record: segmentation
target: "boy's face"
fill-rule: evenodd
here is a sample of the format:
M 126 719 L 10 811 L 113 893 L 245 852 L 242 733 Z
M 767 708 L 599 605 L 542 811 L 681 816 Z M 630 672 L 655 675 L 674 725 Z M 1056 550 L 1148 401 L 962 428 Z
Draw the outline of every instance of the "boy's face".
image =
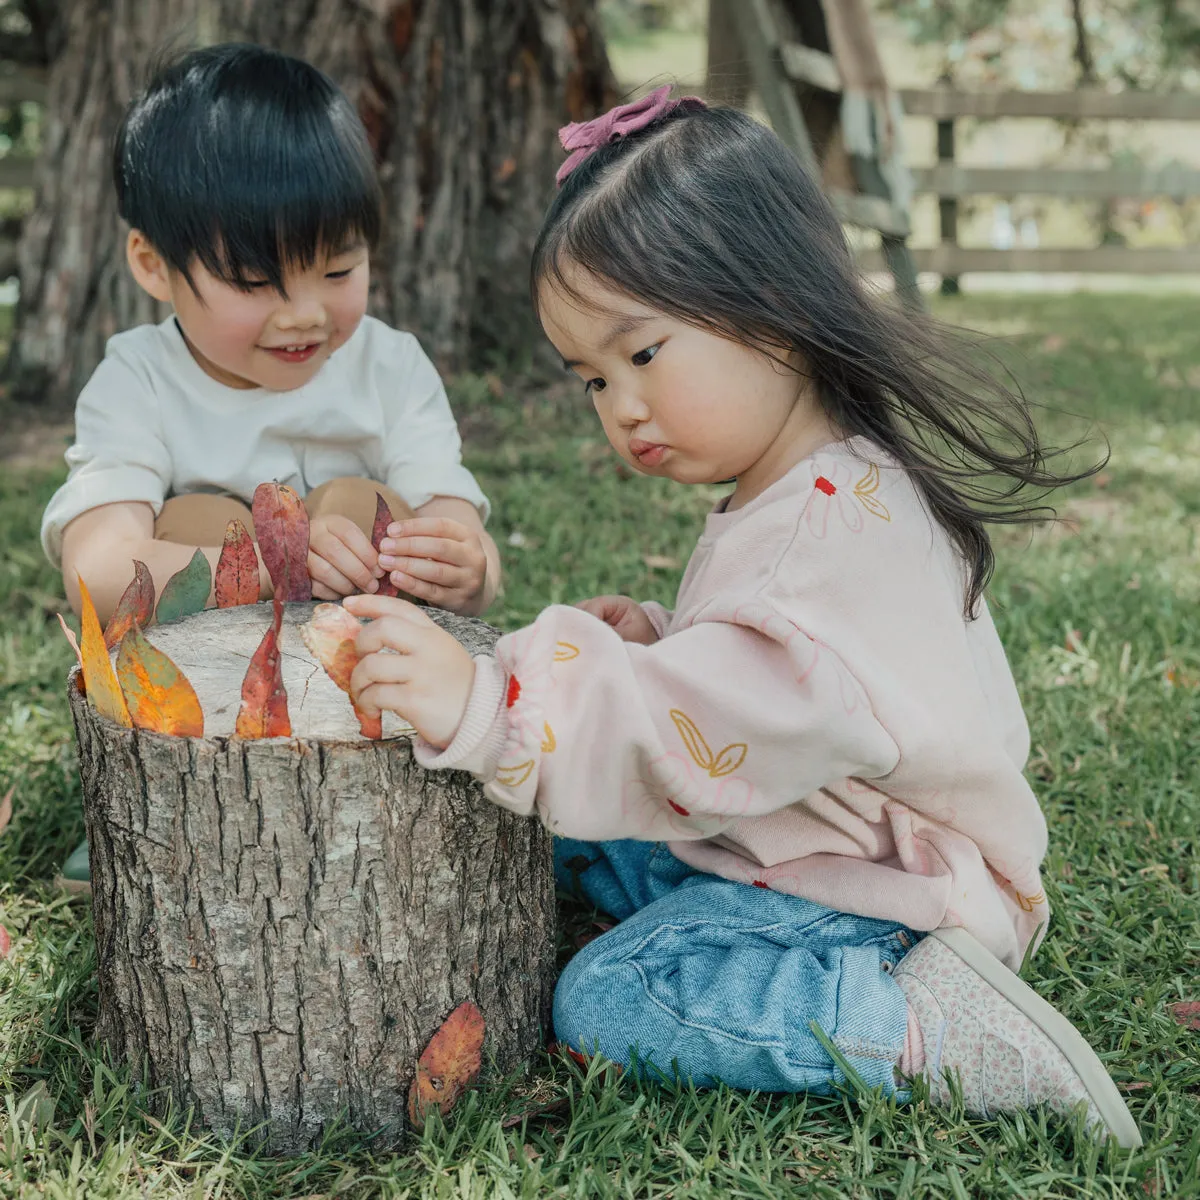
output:
M 332 253 L 320 254 L 309 269 L 291 268 L 285 275 L 286 296 L 263 282 L 247 292 L 229 285 L 196 263 L 190 268 L 195 290 L 180 273 L 170 269 L 139 231 L 132 230 L 126 254 L 136 279 L 151 295 L 172 305 L 194 358 L 206 373 L 225 386 L 239 389 L 262 388 L 274 391 L 292 391 L 313 379 L 333 352 L 351 337 L 366 311 L 369 278 L 368 251 L 363 243 L 338 248 Z

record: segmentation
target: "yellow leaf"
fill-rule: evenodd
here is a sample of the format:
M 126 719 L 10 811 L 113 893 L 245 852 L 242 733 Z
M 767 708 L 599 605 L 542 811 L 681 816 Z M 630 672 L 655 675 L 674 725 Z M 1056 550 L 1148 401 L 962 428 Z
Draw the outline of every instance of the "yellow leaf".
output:
M 748 748 L 746 744 L 740 743 L 733 743 L 722 749 L 709 769 L 710 777 L 719 778 L 731 774 L 741 766 L 747 756 Z
M 713 763 L 713 753 L 693 720 L 680 710 L 672 709 L 670 714 L 690 755 L 696 763 L 706 771 L 711 770 Z
M 201 705 L 189 680 L 167 655 L 151 644 L 135 624 L 122 638 L 117 657 L 117 673 L 135 727 L 174 736 L 202 738 L 204 725 Z
M 132 720 L 111 663 L 98 616 L 86 585 L 77 572 L 81 598 L 81 659 L 86 695 L 93 708 L 103 716 L 123 726 L 132 727 Z

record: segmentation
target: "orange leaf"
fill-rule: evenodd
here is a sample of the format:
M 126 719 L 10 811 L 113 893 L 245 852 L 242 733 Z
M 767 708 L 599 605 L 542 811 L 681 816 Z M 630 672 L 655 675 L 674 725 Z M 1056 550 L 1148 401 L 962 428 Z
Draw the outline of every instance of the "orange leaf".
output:
M 76 636 L 73 631 L 66 623 L 60 612 L 56 614 L 57 618 L 64 634 L 74 652 L 81 667 L 83 662 L 81 651 Z
M 224 608 L 257 603 L 259 598 L 259 565 L 253 541 L 245 525 L 234 517 L 228 522 L 214 578 L 214 589 L 217 608 Z
M 136 626 L 123 637 L 117 657 L 116 670 L 135 727 L 175 736 L 202 737 L 204 724 L 201 705 L 191 684 L 169 657 L 150 643 Z
M 279 640 L 282 618 L 282 600 L 277 594 L 274 604 L 274 620 L 252 657 L 242 687 L 242 701 L 235 727 L 235 736 L 244 739 L 256 739 L 291 736 L 291 729 L 287 706 L 287 697 L 282 678 Z
M 388 528 L 393 521 L 393 516 L 387 503 L 381 494 L 376 492 L 377 505 L 371 540 L 373 547 L 378 553 L 382 539 L 386 536 Z M 379 582 L 379 588 L 375 594 L 382 596 L 399 596 L 399 590 L 387 574 Z
M 484 1018 L 478 1008 L 470 1001 L 465 1001 L 453 1011 L 433 1036 L 420 1057 L 415 1078 L 410 1089 L 408 1107 L 409 1117 L 415 1128 L 421 1129 L 430 1110 L 435 1109 L 445 1117 L 460 1096 L 475 1079 L 481 1069 L 481 1051 L 485 1034 Z
M 322 603 L 315 608 L 309 622 L 301 627 L 300 632 L 305 645 L 340 689 L 349 694 L 351 676 L 360 659 L 354 644 L 362 627 L 359 620 L 338 604 Z M 367 716 L 355 705 L 354 709 L 364 736 L 374 739 L 382 739 L 382 714 Z
M 258 485 L 253 498 L 252 513 L 260 553 L 272 581 L 275 595 L 284 601 L 311 600 L 311 584 L 307 564 L 309 537 L 309 518 L 303 503 L 296 492 L 286 485 L 270 482 Z
M 135 575 L 120 599 L 105 628 L 104 635 L 106 647 L 110 650 L 117 646 L 127 631 L 135 625 L 144 628 L 149 625 L 153 617 L 156 597 L 154 583 L 146 564 L 138 560 L 133 560 Z
M 97 712 L 123 726 L 130 727 L 132 722 L 111 663 L 95 608 L 86 585 L 77 572 L 81 598 L 81 662 L 87 698 Z

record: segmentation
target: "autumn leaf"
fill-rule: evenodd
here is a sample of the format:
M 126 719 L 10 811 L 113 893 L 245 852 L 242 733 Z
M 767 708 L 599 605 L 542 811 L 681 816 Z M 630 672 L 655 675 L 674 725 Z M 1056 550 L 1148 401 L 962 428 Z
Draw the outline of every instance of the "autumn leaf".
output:
M 13 807 L 12 803 L 16 788 L 15 782 L 8 790 L 2 799 L 0 799 L 0 833 L 2 833 L 9 823 L 11 819 Z
M 103 716 L 129 728 L 132 722 L 116 676 L 113 669 L 95 608 L 86 585 L 77 573 L 81 599 L 81 663 L 86 695 L 93 708 Z
M 453 1011 L 433 1036 L 420 1057 L 415 1078 L 409 1092 L 408 1111 L 411 1122 L 416 1129 L 421 1129 L 428 1113 L 434 1108 L 443 1116 L 447 1115 L 459 1097 L 474 1080 L 481 1069 L 481 1051 L 485 1033 L 484 1017 L 471 1001 L 465 1001 Z
M 361 629 L 359 620 L 338 604 L 322 603 L 314 609 L 310 621 L 300 628 L 301 636 L 306 646 L 338 687 L 349 695 L 351 674 L 360 659 L 354 643 Z M 364 736 L 376 740 L 382 738 L 382 714 L 367 716 L 355 705 L 354 710 Z
M 257 603 L 260 595 L 259 564 L 253 541 L 243 522 L 235 518 L 228 522 L 214 578 L 214 589 L 217 608 L 224 608 Z
M 110 650 L 118 645 L 127 631 L 136 625 L 142 628 L 149 626 L 154 615 L 155 603 L 155 589 L 152 577 L 145 563 L 134 559 L 135 575 L 123 594 L 104 629 L 105 646 Z
M 11 949 L 11 938 L 6 928 L 0 924 L 0 957 L 7 957 Z
M 235 726 L 235 736 L 244 740 L 290 736 L 291 729 L 287 706 L 287 697 L 282 678 L 279 637 L 282 621 L 282 599 L 277 596 L 274 603 L 274 619 L 252 657 L 242 685 L 241 705 Z
M 117 656 L 116 671 L 135 727 L 179 737 L 202 737 L 204 724 L 201 705 L 190 682 L 168 656 L 149 642 L 136 626 L 123 637 Z
M 202 611 L 207 603 L 212 584 L 211 569 L 206 556 L 197 548 L 187 566 L 170 577 L 164 586 L 157 607 L 157 620 L 160 624 Z
M 1182 1001 L 1174 1003 L 1170 1006 L 1173 1017 L 1183 1027 L 1192 1030 L 1200 1030 L 1200 1001 Z
M 67 640 L 72 648 L 81 667 L 83 662 L 82 655 L 76 636 L 73 631 L 67 624 L 61 613 L 56 613 L 60 626 Z
M 260 554 L 271 578 L 275 595 L 284 601 L 301 601 L 311 599 L 311 582 L 308 572 L 309 518 L 303 503 L 297 493 L 290 487 L 269 481 L 258 486 L 253 497 L 252 512 Z
M 371 540 L 374 549 L 379 552 L 381 542 L 387 533 L 387 529 L 394 520 L 389 506 L 383 496 L 377 492 L 377 505 Z M 399 591 L 388 573 L 379 581 L 379 585 L 376 595 L 385 596 L 399 596 Z

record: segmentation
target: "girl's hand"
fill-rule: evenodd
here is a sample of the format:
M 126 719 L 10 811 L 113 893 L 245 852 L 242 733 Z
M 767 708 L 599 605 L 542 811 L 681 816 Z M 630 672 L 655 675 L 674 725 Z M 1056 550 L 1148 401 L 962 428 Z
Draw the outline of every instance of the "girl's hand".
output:
M 608 595 L 584 600 L 575 605 L 613 627 L 623 641 L 651 645 L 661 640 L 649 618 L 639 604 L 628 596 Z
M 379 564 L 384 571 L 390 572 L 392 581 L 401 591 L 442 608 L 471 616 L 481 609 L 487 574 L 487 557 L 478 533 L 457 521 L 443 517 L 416 517 L 392 524 L 380 546 Z
M 336 601 L 359 592 L 375 592 L 384 573 L 369 539 L 354 523 L 342 515 L 319 516 L 310 523 L 308 565 L 314 598 Z
M 350 679 L 350 695 L 356 705 L 370 715 L 387 709 L 409 722 L 428 743 L 442 750 L 450 744 L 460 727 L 474 683 L 475 667 L 471 656 L 454 637 L 437 626 L 420 608 L 400 598 L 356 595 L 347 598 L 343 606 L 356 617 L 371 619 L 359 634 L 355 645 L 361 658 Z

